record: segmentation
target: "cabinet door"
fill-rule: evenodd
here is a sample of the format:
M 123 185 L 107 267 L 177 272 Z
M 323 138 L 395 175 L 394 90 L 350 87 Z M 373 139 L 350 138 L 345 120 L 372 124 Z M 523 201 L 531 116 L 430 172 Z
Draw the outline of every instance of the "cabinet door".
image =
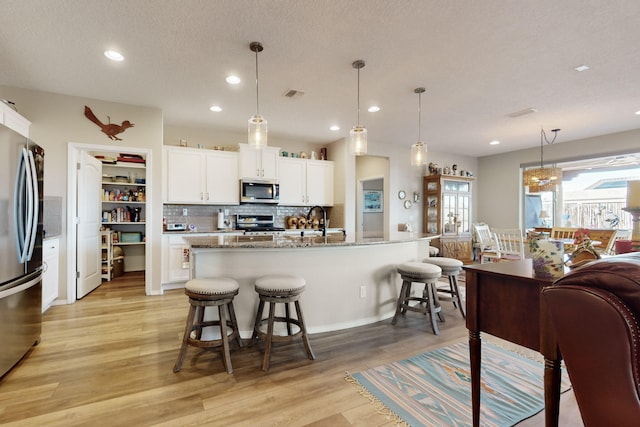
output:
M 219 152 L 208 154 L 206 158 L 206 202 L 214 204 L 239 204 L 239 187 L 238 164 L 238 157 L 236 153 L 230 153 Z
M 250 147 L 246 144 L 239 144 L 239 152 L 240 178 L 259 178 L 261 170 L 259 159 L 260 150 L 255 149 Z
M 189 278 L 190 273 L 189 262 L 190 261 L 189 246 L 181 236 L 169 236 L 165 235 L 162 240 L 163 266 L 162 283 L 186 282 Z
M 280 205 L 301 206 L 306 205 L 306 174 L 305 161 L 300 159 L 281 158 L 279 163 Z
M 205 176 L 205 164 L 201 151 L 193 150 L 167 150 L 167 202 L 174 203 L 203 203 L 205 198 L 204 178 Z
M 278 164 L 279 148 L 271 147 L 266 147 L 261 150 L 261 160 L 260 158 L 262 175 L 261 178 L 265 179 L 274 180 L 278 178 Z
M 306 163 L 307 168 L 306 179 L 307 204 L 311 205 L 318 205 L 329 206 L 333 205 L 333 163 L 326 161 L 315 161 L 311 160 Z
M 43 242 L 43 260 L 44 262 L 42 280 L 42 311 L 44 312 L 58 296 L 59 258 L 59 239 L 50 239 Z

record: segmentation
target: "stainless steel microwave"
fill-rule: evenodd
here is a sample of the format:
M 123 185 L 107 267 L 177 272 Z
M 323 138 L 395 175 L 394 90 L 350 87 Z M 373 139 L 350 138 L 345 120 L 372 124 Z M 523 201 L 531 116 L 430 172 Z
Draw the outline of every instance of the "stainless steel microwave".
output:
M 277 204 L 279 201 L 279 184 L 275 181 L 240 180 L 240 203 L 266 203 Z

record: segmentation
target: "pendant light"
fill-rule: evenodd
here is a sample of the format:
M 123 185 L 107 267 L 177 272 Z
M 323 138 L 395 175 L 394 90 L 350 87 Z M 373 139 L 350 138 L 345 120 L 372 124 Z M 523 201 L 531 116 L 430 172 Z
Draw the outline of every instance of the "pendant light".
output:
M 367 152 L 367 131 L 365 127 L 360 124 L 360 69 L 365 66 L 365 62 L 362 60 L 357 60 L 352 63 L 353 68 L 357 69 L 358 75 L 357 98 L 357 125 L 352 128 L 349 134 L 349 146 L 351 154 L 358 155 L 365 155 Z
M 544 167 L 543 152 L 544 143 L 548 144 L 552 144 L 555 140 L 560 129 L 554 129 L 551 131 L 555 134 L 550 142 L 547 138 L 543 128 L 541 129 L 540 152 L 540 167 L 525 170 L 523 174 L 523 183 L 525 187 L 528 187 L 529 193 L 536 193 L 548 191 L 556 191 L 558 185 L 562 179 L 562 169 L 554 167 Z
M 248 142 L 249 146 L 259 149 L 267 146 L 267 120 L 260 116 L 259 107 L 259 90 L 258 67 L 258 53 L 264 50 L 260 42 L 252 42 L 250 45 L 250 50 L 255 53 L 256 71 L 256 114 L 249 119 L 248 124 Z
M 427 146 L 422 142 L 421 135 L 421 94 L 425 92 L 425 87 L 420 87 L 415 89 L 414 88 L 414 93 L 418 94 L 419 101 L 418 114 L 418 141 L 412 145 L 411 150 L 411 166 L 422 166 L 427 164 Z

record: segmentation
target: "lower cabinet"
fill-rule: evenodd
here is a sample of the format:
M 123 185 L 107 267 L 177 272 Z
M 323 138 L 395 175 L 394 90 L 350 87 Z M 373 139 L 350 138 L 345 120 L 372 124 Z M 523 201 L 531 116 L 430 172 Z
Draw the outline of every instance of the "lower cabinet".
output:
M 440 237 L 440 244 L 441 256 L 445 257 L 454 258 L 459 260 L 466 264 L 472 262 L 473 251 L 472 250 L 472 240 L 470 236 L 458 236 L 454 237 Z
M 190 259 L 189 246 L 181 235 L 175 235 L 167 236 L 163 236 L 162 251 L 163 260 L 162 283 L 182 283 L 189 280 L 190 268 Z
M 42 287 L 42 312 L 46 311 L 54 300 L 58 297 L 59 271 L 59 238 L 53 238 L 51 239 L 46 239 L 43 243 L 43 264 Z

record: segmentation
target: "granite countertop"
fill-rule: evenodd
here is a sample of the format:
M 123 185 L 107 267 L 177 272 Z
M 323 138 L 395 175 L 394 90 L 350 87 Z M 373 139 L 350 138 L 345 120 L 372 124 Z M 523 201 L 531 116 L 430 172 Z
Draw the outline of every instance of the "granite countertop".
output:
M 337 233 L 326 236 L 309 236 L 281 235 L 277 236 L 261 235 L 229 236 L 229 235 L 193 237 L 188 236 L 184 239 L 195 249 L 218 249 L 247 248 L 284 249 L 288 248 L 357 246 L 385 244 L 407 242 L 419 240 L 429 240 L 436 237 L 432 234 L 398 233 L 384 238 L 368 238 L 356 236 L 347 236 Z

